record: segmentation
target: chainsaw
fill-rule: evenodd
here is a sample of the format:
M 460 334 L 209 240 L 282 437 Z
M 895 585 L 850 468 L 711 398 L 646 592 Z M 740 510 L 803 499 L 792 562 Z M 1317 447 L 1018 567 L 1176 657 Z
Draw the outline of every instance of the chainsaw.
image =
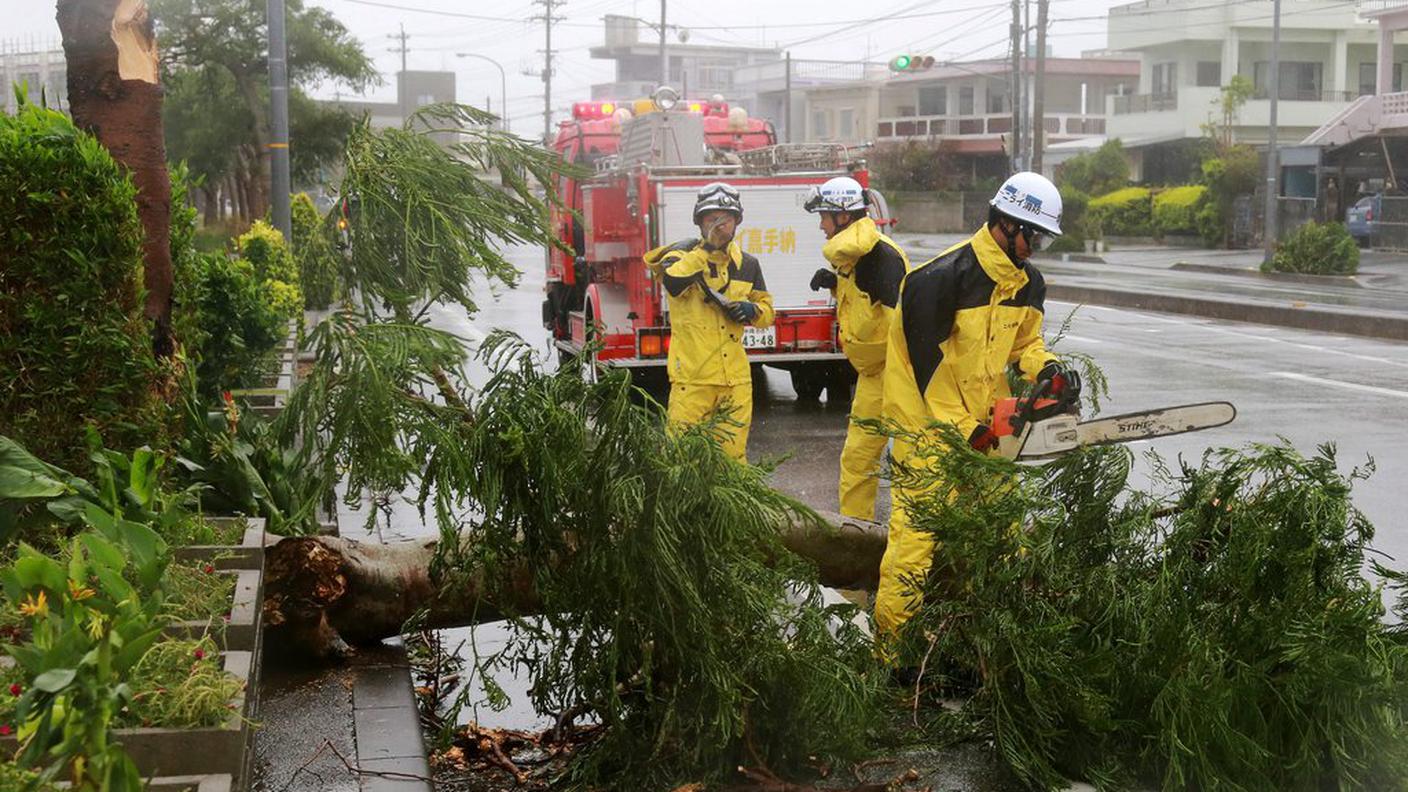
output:
M 1236 409 L 1230 402 L 1220 401 L 1175 406 L 1080 421 L 1076 413 L 1079 405 L 1066 398 L 1050 396 L 1052 380 L 1043 380 L 1029 396 L 1004 398 L 995 404 L 992 427 L 998 438 L 998 453 L 1010 459 L 1043 459 L 1056 457 L 1080 447 L 1128 442 L 1184 433 L 1226 425 L 1236 418 Z

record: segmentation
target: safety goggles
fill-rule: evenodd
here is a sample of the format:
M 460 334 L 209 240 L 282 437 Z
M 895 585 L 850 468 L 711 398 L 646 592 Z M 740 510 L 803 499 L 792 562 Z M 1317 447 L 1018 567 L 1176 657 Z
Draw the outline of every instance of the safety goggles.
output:
M 699 191 L 697 198 L 700 200 L 722 197 L 726 197 L 736 203 L 740 201 L 740 194 L 738 190 L 731 185 L 721 182 L 717 182 L 707 185 Z
M 1031 251 L 1034 252 L 1041 250 L 1050 240 L 1052 235 L 1046 232 L 1040 230 L 1033 226 L 1023 225 L 1019 225 L 1019 231 Z

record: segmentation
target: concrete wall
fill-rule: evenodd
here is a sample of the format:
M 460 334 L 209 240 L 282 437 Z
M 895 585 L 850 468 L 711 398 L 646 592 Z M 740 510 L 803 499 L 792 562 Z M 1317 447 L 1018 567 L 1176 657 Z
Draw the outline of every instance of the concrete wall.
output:
M 897 192 L 887 192 L 886 197 L 892 212 L 898 221 L 897 231 L 903 233 L 970 233 L 976 230 L 986 217 L 989 195 L 971 192 L 953 193 Z

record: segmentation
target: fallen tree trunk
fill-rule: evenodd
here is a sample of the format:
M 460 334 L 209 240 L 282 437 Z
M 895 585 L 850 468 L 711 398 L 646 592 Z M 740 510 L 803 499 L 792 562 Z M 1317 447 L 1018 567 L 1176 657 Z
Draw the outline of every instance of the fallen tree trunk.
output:
M 265 618 L 274 638 L 272 645 L 321 658 L 346 656 L 352 652 L 351 645 L 373 642 L 400 634 L 407 619 L 424 610 L 423 625 L 432 629 L 465 626 L 540 612 L 541 602 L 533 585 L 533 571 L 525 565 L 493 580 L 476 573 L 455 587 L 440 586 L 432 576 L 431 563 L 437 551 L 438 539 L 374 545 L 340 537 L 289 537 L 267 548 Z M 824 526 L 796 523 L 780 527 L 785 548 L 817 565 L 819 582 L 828 587 L 873 590 L 877 584 L 880 560 L 887 542 L 883 525 L 823 512 Z

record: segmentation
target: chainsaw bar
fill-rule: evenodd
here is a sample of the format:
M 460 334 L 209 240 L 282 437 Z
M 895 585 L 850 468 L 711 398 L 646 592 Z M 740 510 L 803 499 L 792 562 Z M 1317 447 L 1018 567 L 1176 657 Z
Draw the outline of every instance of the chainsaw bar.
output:
M 1051 458 L 1083 446 L 1129 442 L 1179 434 L 1222 426 L 1232 422 L 1236 416 L 1235 406 L 1228 402 L 1206 402 L 1124 414 L 1080 422 L 1073 415 L 1061 415 L 1031 423 L 1019 437 L 1002 437 L 1001 451 L 1005 456 L 1026 459 Z

